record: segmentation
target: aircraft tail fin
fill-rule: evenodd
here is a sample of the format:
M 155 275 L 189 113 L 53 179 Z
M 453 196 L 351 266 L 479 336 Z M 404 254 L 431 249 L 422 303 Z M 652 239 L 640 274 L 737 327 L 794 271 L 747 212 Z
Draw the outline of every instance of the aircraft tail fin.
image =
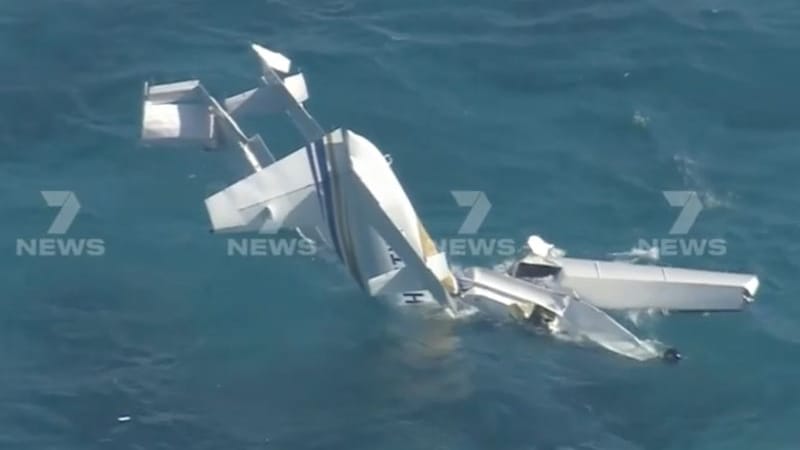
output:
M 258 87 L 227 98 L 224 103 L 227 110 L 233 115 L 239 117 L 251 114 L 270 114 L 284 112 L 289 106 L 289 102 L 293 101 L 302 104 L 308 99 L 309 95 L 305 79 L 302 73 L 300 73 L 283 78 L 283 86 L 269 85 L 262 76 L 261 81 L 262 85 Z M 291 98 L 286 97 L 287 90 Z

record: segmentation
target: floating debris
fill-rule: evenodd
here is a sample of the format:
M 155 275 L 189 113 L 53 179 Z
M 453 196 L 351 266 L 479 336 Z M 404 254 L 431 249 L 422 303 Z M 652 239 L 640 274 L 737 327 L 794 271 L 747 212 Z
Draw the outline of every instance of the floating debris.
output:
M 660 257 L 660 252 L 658 247 L 653 246 L 649 246 L 645 248 L 641 247 L 633 247 L 628 251 L 611 253 L 609 254 L 614 260 L 635 263 L 653 263 L 659 261 Z
M 635 111 L 635 112 L 632 119 L 633 124 L 642 128 L 646 128 L 649 123 L 650 120 L 651 119 L 639 111 Z

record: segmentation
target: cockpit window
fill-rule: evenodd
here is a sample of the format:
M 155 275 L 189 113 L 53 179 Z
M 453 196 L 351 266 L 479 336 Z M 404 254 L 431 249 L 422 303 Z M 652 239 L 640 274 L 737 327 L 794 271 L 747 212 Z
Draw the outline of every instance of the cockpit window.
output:
M 541 278 L 558 274 L 561 269 L 558 267 L 549 265 L 537 264 L 518 263 L 516 269 L 514 276 L 522 278 Z

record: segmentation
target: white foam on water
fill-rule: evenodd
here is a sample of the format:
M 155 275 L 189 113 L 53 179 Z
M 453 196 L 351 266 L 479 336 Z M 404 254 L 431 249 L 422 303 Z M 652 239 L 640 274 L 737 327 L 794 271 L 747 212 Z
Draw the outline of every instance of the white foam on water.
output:
M 660 251 L 658 247 L 654 246 L 648 246 L 647 248 L 639 247 L 633 247 L 627 251 L 609 253 L 609 256 L 616 261 L 621 261 L 635 263 L 652 263 L 660 261 Z

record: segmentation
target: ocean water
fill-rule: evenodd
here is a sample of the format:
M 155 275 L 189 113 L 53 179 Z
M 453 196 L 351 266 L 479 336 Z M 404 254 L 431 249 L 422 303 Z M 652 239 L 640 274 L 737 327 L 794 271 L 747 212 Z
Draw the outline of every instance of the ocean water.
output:
M 0 448 L 5 449 L 653 449 L 796 449 L 800 440 L 800 355 L 798 147 L 800 140 L 800 9 L 795 1 L 640 1 L 271 0 L 257 1 L 7 0 L 0 4 L 0 261 L 3 271 L 0 307 Z M 663 264 L 758 273 L 762 284 L 757 302 L 740 315 L 640 317 L 640 334 L 678 346 L 686 356 L 682 364 L 637 363 L 589 346 L 564 343 L 510 326 L 476 319 L 454 322 L 399 312 L 360 293 L 341 268 L 318 257 L 228 257 L 225 236 L 210 236 L 202 198 L 248 173 L 239 155 L 143 148 L 137 144 L 142 84 L 199 77 L 214 94 L 230 95 L 253 86 L 259 69 L 246 44 L 253 40 L 291 55 L 305 73 L 312 96 L 307 106 L 327 129 L 344 125 L 368 137 L 394 158 L 393 166 L 434 238 L 454 238 L 467 212 L 453 201 L 451 190 L 483 191 L 493 205 L 476 237 L 523 239 L 537 232 L 574 255 L 599 257 L 632 248 L 640 239 L 667 238 L 679 211 L 664 200 L 662 190 L 697 191 L 705 206 L 685 239 L 725 239 L 725 255 L 663 256 Z M 45 238 L 58 209 L 45 205 L 41 190 L 72 190 L 82 206 L 64 237 L 103 239 L 104 256 L 17 256 L 17 239 Z M 275 153 L 283 156 L 300 143 L 290 129 L 274 119 L 246 124 L 261 131 Z M 502 265 L 506 258 L 491 254 L 453 257 L 454 264 Z

